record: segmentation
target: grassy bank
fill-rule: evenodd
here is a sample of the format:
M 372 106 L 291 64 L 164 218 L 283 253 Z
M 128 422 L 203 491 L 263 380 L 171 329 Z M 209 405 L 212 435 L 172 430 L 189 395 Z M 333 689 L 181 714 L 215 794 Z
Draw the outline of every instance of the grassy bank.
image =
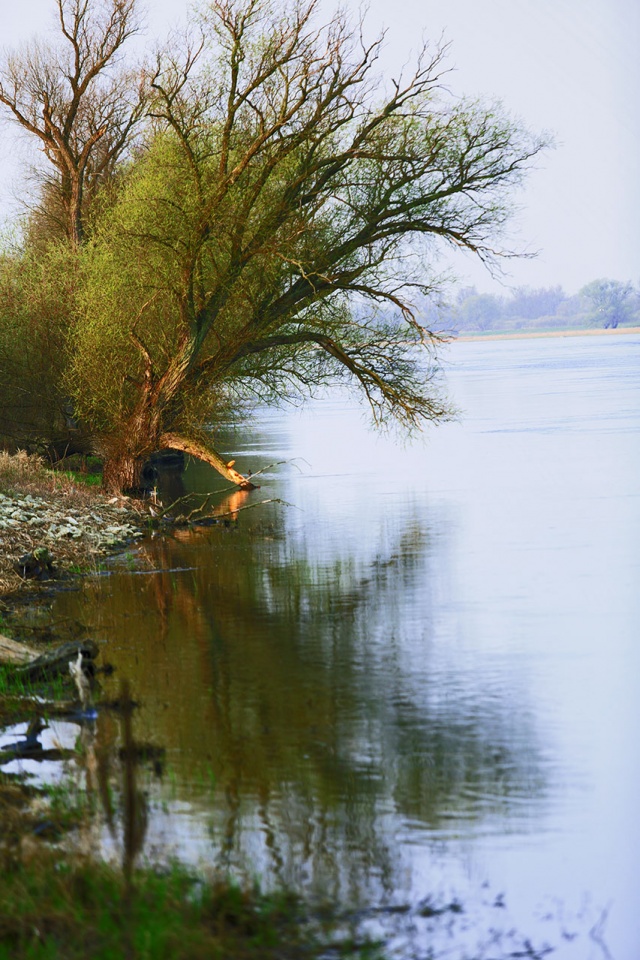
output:
M 69 862 L 49 854 L 25 864 L 5 865 L 0 880 L 0 960 L 122 960 L 129 957 L 150 960 L 254 960 L 300 960 L 318 957 L 379 957 L 372 946 L 359 948 L 346 941 L 327 947 L 332 935 L 318 921 L 310 922 L 297 899 L 290 894 L 261 895 L 258 891 L 243 891 L 234 885 L 202 882 L 178 867 L 159 871 L 148 870 L 137 872 L 130 887 L 118 871 L 104 864 Z

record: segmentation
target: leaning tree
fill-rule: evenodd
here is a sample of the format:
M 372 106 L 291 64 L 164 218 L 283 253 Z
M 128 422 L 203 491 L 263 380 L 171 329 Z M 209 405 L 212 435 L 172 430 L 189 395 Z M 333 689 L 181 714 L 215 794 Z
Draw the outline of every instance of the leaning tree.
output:
M 422 325 L 412 303 L 433 291 L 435 253 L 446 245 L 469 251 L 490 265 L 506 252 L 499 244 L 510 212 L 510 194 L 544 144 L 496 106 L 454 98 L 443 85 L 445 49 L 424 50 L 412 74 L 386 82 L 376 73 L 381 40 L 369 43 L 342 12 L 326 24 L 319 22 L 317 0 L 294 0 L 284 7 L 275 0 L 215 0 L 204 8 L 190 35 L 161 52 L 146 78 L 149 94 L 144 141 L 121 169 L 117 189 L 104 201 L 81 248 L 77 298 L 68 341 L 69 365 L 64 382 L 84 433 L 104 459 L 104 484 L 115 491 L 137 486 L 145 459 L 159 448 L 179 449 L 209 462 L 233 483 L 249 484 L 215 449 L 215 423 L 250 396 L 271 401 L 312 393 L 320 384 L 343 380 L 362 390 L 378 424 L 394 419 L 409 427 L 447 415 L 433 380 L 433 351 L 438 339 Z

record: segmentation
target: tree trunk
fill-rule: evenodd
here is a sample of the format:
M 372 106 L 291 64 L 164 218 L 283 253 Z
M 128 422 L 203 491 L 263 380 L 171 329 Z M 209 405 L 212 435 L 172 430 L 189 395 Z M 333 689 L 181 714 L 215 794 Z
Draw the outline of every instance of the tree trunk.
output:
M 25 644 L 4 636 L 0 635 L 0 663 L 5 664 L 24 664 L 36 659 L 39 655 L 40 651 Z
M 128 452 L 108 456 L 104 459 L 103 472 L 103 486 L 106 491 L 115 494 L 140 491 L 143 485 L 142 471 L 147 458 L 142 456 L 135 456 Z
M 114 493 L 132 492 L 137 493 L 144 489 L 143 468 L 150 455 L 160 448 L 157 441 L 159 412 L 147 403 L 148 397 L 145 391 L 138 409 L 126 422 L 120 425 L 118 431 L 96 443 L 97 452 L 103 457 L 103 487 L 106 491 Z

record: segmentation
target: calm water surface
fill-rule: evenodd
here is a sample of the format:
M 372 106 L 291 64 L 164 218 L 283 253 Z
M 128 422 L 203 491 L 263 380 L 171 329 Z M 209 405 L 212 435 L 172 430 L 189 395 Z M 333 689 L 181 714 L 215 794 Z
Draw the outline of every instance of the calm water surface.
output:
M 227 510 L 275 497 L 288 501 L 241 511 L 236 524 L 155 537 L 139 547 L 150 572 L 134 574 L 125 567 L 56 598 L 53 616 L 80 619 L 104 648 L 102 656 L 134 684 L 137 736 L 167 748 L 167 776 L 149 786 L 154 804 L 147 846 L 239 876 L 284 883 L 358 907 L 461 899 L 465 914 L 406 922 L 392 943 L 397 956 L 424 956 L 428 942 L 456 957 L 511 925 L 557 947 L 556 957 L 637 959 L 640 955 L 640 765 L 638 742 L 640 727 L 640 337 L 624 336 L 452 344 L 445 355 L 448 390 L 461 411 L 460 421 L 429 430 L 425 439 L 405 447 L 369 432 L 360 407 L 346 401 L 320 402 L 305 409 L 265 414 L 227 443 L 241 471 L 299 458 L 266 470 L 261 490 L 231 498 Z M 217 477 L 190 465 L 183 479 L 189 490 L 219 489 Z M 103 719 L 102 737 L 117 736 L 113 721 Z

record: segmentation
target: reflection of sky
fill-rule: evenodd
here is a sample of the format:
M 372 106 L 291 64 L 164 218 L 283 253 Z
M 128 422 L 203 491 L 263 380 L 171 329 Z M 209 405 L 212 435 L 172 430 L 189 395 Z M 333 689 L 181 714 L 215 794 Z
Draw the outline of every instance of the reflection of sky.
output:
M 437 480 L 444 499 L 453 494 L 464 512 L 464 536 L 455 552 L 455 590 L 465 606 L 466 627 L 485 650 L 506 652 L 512 662 L 524 658 L 529 666 L 529 692 L 538 709 L 537 724 L 546 736 L 555 781 L 556 811 L 548 822 L 549 836 L 525 856 L 532 872 L 506 850 L 491 851 L 492 862 L 508 868 L 517 885 L 548 883 L 551 862 L 554 878 L 564 890 L 599 889 L 604 902 L 614 901 L 611 923 L 637 922 L 631 901 L 638 888 L 637 854 L 640 849 L 636 811 L 640 800 L 640 781 L 637 749 L 640 603 L 637 588 L 640 572 L 638 475 L 640 412 L 640 343 L 637 338 L 612 341 L 532 341 L 514 348 L 513 344 L 454 345 L 450 361 L 463 361 L 451 374 L 454 395 L 469 412 L 457 442 L 447 438 L 447 428 L 433 441 L 437 451 Z M 622 935 L 618 957 L 633 957 L 640 935 L 637 925 L 635 935 Z M 465 474 L 461 456 L 474 467 Z
M 428 591 L 433 630 L 428 669 L 436 672 L 439 695 L 461 699 L 474 688 L 491 697 L 491 684 L 512 686 L 512 700 L 502 692 L 502 703 L 519 702 L 522 684 L 527 709 L 533 709 L 551 780 L 552 806 L 546 810 L 536 843 L 477 839 L 474 849 L 494 877 L 507 876 L 526 901 L 551 890 L 550 879 L 577 911 L 582 893 L 589 891 L 604 906 L 613 901 L 610 925 L 614 956 L 633 958 L 637 941 L 628 924 L 636 923 L 633 902 L 638 886 L 640 774 L 637 748 L 640 602 L 637 587 L 640 577 L 639 518 L 640 340 L 620 338 L 453 345 L 449 352 L 451 392 L 465 412 L 461 422 L 430 431 L 426 446 L 417 444 L 402 451 L 379 439 L 360 440 L 355 413 L 342 416 L 339 429 L 323 430 L 334 414 L 329 409 L 292 419 L 292 451 L 321 466 L 313 512 L 326 518 L 328 538 L 337 527 L 345 541 L 359 537 L 373 496 L 397 511 L 399 497 L 410 511 L 421 491 L 426 498 L 431 537 Z M 305 509 L 304 482 L 293 477 L 288 497 Z M 352 489 L 345 489 L 326 463 L 353 480 Z M 420 666 L 414 659 L 414 678 L 420 687 Z M 403 653 L 411 658 L 416 653 L 409 643 Z
M 17 758 L 1 765 L 2 773 L 11 776 L 25 777 L 31 782 L 39 785 L 44 784 L 65 783 L 70 769 L 74 767 L 71 756 L 65 762 L 46 760 L 29 759 L 28 756 Z M 43 751 L 74 751 L 80 734 L 80 724 L 63 720 L 56 720 L 48 723 L 46 727 L 35 739 L 35 743 L 40 745 Z M 20 746 L 26 739 L 28 724 L 23 723 L 3 729 L 0 735 L 0 750 L 16 744 Z

